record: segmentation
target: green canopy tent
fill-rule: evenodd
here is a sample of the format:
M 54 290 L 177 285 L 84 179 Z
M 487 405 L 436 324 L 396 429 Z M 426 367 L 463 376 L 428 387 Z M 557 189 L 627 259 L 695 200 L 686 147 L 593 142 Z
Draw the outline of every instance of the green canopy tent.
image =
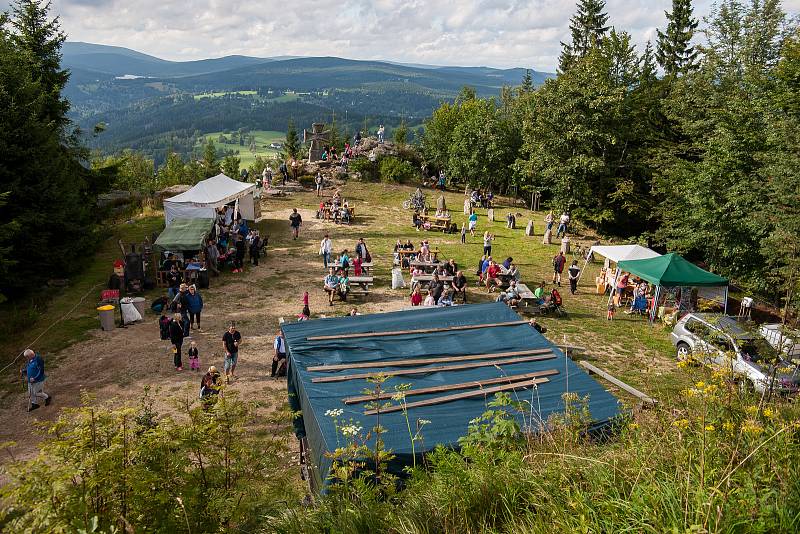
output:
M 725 287 L 725 313 L 727 309 L 727 293 L 728 279 L 702 269 L 675 253 L 670 253 L 665 255 L 652 258 L 635 260 L 623 260 L 618 263 L 619 269 L 637 276 L 656 286 L 656 292 L 651 313 L 651 320 L 653 319 L 662 288 L 675 287 Z
M 163 250 L 174 251 L 192 251 L 201 250 L 206 238 L 212 230 L 213 223 L 213 219 L 209 218 L 199 218 L 195 219 L 179 218 L 174 218 L 161 233 L 153 245 Z

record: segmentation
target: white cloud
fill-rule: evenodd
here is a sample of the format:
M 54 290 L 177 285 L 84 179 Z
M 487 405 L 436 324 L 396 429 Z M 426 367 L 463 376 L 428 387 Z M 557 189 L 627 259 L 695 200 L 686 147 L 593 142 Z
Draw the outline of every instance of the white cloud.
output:
M 574 0 L 476 0 L 472 1 L 412 0 L 263 0 L 256 2 L 235 2 L 220 0 L 185 0 L 179 3 L 155 0 L 53 0 L 53 12 L 59 15 L 70 40 L 124 46 L 167 59 L 184 60 L 240 54 L 264 57 L 286 55 L 315 56 L 320 55 L 434 64 L 510 67 L 529 67 L 541 70 L 554 70 L 560 50 L 560 42 L 569 39 L 568 23 L 575 6 Z M 608 0 L 607 7 L 611 24 L 630 33 L 639 45 L 654 37 L 656 28 L 665 25 L 664 10 L 669 9 L 672 0 Z M 711 0 L 695 1 L 697 17 L 707 14 Z M 800 12 L 800 0 L 786 0 L 783 8 L 792 13 Z

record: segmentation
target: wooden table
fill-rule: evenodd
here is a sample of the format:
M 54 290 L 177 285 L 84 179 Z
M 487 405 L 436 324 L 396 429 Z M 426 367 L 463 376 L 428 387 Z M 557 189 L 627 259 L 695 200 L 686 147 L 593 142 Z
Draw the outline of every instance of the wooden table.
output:
M 372 262 L 365 262 L 361 264 L 361 268 L 363 269 L 364 273 L 368 275 L 371 270 L 373 267 L 374 263 Z
M 426 272 L 430 272 L 435 269 L 444 263 L 440 261 L 426 262 L 415 260 L 410 261 L 410 267 L 418 267 L 426 271 Z
M 538 304 L 538 299 L 534 295 L 534 293 L 530 290 L 526 284 L 521 283 L 517 283 L 517 288 L 520 298 L 520 300 L 524 302 L 527 307 L 530 301 L 534 301 Z
M 412 294 L 416 285 L 420 285 L 424 284 L 429 285 L 433 281 L 434 275 L 425 274 L 423 275 L 419 275 L 411 278 L 411 283 L 410 285 Z M 439 280 L 444 283 L 447 284 L 451 283 L 454 277 L 452 276 L 439 276 Z
M 401 260 L 406 256 L 418 256 L 421 252 L 418 250 L 399 249 L 396 253 L 398 254 Z M 439 249 L 430 249 L 430 252 L 433 256 L 435 261 L 437 258 L 439 253 L 440 253 Z
M 369 290 L 370 286 L 374 281 L 374 276 L 349 276 L 350 291 L 351 293 L 355 291 L 364 294 L 369 294 Z
M 451 224 L 452 217 L 446 217 L 431 215 L 420 215 L 419 217 L 424 223 L 428 222 L 430 226 L 429 229 L 432 230 L 440 230 L 446 232 L 449 228 Z
M 323 219 L 330 220 L 333 218 L 331 212 L 331 207 L 326 206 L 323 210 Z M 350 214 L 350 220 L 353 220 L 355 215 L 355 208 L 352 206 L 348 206 L 348 210 Z M 340 210 L 341 207 L 334 209 Z

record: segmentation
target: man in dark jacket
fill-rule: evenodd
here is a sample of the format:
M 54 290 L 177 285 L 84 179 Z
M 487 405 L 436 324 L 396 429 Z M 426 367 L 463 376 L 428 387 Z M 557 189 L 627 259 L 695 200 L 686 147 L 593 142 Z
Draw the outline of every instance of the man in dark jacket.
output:
M 182 366 L 181 349 L 184 337 L 184 331 L 182 323 L 182 318 L 180 314 L 176 313 L 169 327 L 170 341 L 173 346 L 174 365 L 177 371 L 183 371 Z

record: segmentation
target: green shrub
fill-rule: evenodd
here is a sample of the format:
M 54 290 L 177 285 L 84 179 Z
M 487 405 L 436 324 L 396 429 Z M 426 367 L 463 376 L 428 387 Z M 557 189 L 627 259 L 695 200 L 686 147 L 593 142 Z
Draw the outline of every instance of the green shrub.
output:
M 305 174 L 298 177 L 298 181 L 303 187 L 310 188 L 315 188 L 315 176 Z
M 404 183 L 409 182 L 415 179 L 417 175 L 414 169 L 410 163 L 392 156 L 388 156 L 381 159 L 379 163 L 379 173 L 381 182 L 400 183 Z
M 362 157 L 352 160 L 349 164 L 349 170 L 360 174 L 362 181 L 369 182 L 376 182 L 379 180 L 378 163 Z

